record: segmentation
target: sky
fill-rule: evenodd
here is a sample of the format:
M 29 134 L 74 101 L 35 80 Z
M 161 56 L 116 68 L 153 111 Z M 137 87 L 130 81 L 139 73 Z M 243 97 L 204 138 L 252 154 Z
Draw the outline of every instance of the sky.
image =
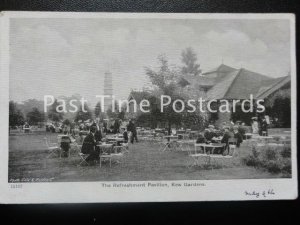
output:
M 108 71 L 112 72 L 114 95 L 119 99 L 126 99 L 132 89 L 140 89 L 150 83 L 145 73 L 145 67 L 158 68 L 157 57 L 162 54 L 167 57 L 171 65 L 181 66 L 181 51 L 189 46 L 196 52 L 201 69 L 205 71 L 216 67 L 222 63 L 237 68 L 245 68 L 272 77 L 286 76 L 290 69 L 290 31 L 288 20 L 280 20 L 244 19 L 240 20 L 176 19 L 130 19 L 104 18 L 82 19 L 72 18 L 64 19 L 46 18 L 42 19 L 36 18 L 11 19 L 10 28 L 10 100 L 23 101 L 30 98 L 43 99 L 44 95 L 67 96 L 77 93 L 93 103 L 96 101 L 95 96 L 103 94 L 104 73 Z

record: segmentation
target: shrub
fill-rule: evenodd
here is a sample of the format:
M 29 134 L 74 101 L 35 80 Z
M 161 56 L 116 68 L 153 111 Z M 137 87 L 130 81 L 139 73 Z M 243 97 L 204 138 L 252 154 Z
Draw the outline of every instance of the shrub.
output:
M 284 147 L 281 152 L 280 152 L 282 157 L 285 158 L 291 158 L 291 147 Z
M 278 158 L 277 153 L 277 151 L 273 148 L 268 148 L 264 150 L 262 155 L 262 159 L 268 161 L 272 160 L 276 160 Z
M 254 147 L 253 146 L 251 153 L 242 159 L 242 160 L 247 166 L 251 166 L 264 169 L 271 173 L 281 173 L 290 175 L 291 173 L 291 149 L 289 148 L 285 148 L 280 151 L 280 149 L 268 147 L 267 148 L 260 151 L 259 151 Z
M 253 147 L 252 150 L 251 154 L 250 154 L 246 157 L 242 159 L 244 163 L 248 166 L 258 167 L 260 166 L 259 153 L 256 149 L 257 148 Z
M 268 172 L 273 173 L 277 173 L 281 172 L 281 168 L 282 169 L 280 162 L 279 164 L 277 160 L 270 160 L 268 161 L 264 161 L 262 165 L 263 167 L 267 169 Z

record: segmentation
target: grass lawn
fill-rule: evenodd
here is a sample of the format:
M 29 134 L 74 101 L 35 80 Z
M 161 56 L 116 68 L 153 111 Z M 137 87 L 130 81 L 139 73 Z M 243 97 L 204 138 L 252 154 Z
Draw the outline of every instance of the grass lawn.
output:
M 229 179 L 280 178 L 282 174 L 272 174 L 265 171 L 244 165 L 241 162 L 240 157 L 231 160 L 223 161 L 217 161 L 215 168 L 191 167 L 187 167 L 191 160 L 187 152 L 177 151 L 173 151 L 159 152 L 159 146 L 155 144 L 138 143 L 129 146 L 130 150 L 122 159 L 120 163 L 114 163 L 110 169 L 109 164 L 104 164 L 100 169 L 99 165 L 89 166 L 77 166 L 81 160 L 75 153 L 69 158 L 64 158 L 54 157 L 47 159 L 48 151 L 43 138 L 46 136 L 54 142 L 56 141 L 57 134 L 42 132 L 33 134 L 14 134 L 9 137 L 9 181 L 13 182 L 17 179 L 42 179 L 47 178 L 55 182 L 68 181 L 72 182 L 81 181 L 131 181 L 154 180 L 206 180 Z M 240 147 L 240 156 L 248 153 L 250 149 L 246 147 Z

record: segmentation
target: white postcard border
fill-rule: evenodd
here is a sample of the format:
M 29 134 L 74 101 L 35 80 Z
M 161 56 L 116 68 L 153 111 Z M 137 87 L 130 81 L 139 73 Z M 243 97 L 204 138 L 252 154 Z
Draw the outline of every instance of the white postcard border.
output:
M 174 201 L 212 201 L 235 200 L 253 200 L 276 199 L 295 199 L 298 197 L 297 168 L 297 141 L 296 118 L 297 107 L 296 102 L 296 87 L 295 18 L 294 14 L 215 14 L 206 14 L 194 13 L 190 14 L 182 13 L 178 14 L 170 13 L 91 13 L 66 12 L 2 12 L 0 15 L 1 42 L 0 49 L 0 67 L 1 71 L 0 82 L 0 129 L 2 132 L 0 136 L 0 149 L 1 153 L 0 162 L 0 203 L 65 203 L 88 202 L 151 202 Z M 21 188 L 14 188 L 13 184 L 8 183 L 8 110 L 9 88 L 9 18 L 130 18 L 134 19 L 143 18 L 194 19 L 287 19 L 290 21 L 291 41 L 291 87 L 292 97 L 291 101 L 292 121 L 291 133 L 292 135 L 292 178 L 280 179 L 249 179 L 227 180 L 210 180 L 166 181 L 144 181 L 100 182 L 64 182 L 42 183 L 21 183 Z M 141 184 L 146 187 L 107 187 L 114 184 L 121 185 L 126 185 Z M 258 193 L 259 196 L 255 195 L 247 195 L 246 192 L 251 193 Z M 197 186 L 184 186 L 184 184 L 197 184 Z M 158 185 L 156 186 L 148 186 L 149 183 Z M 183 186 L 171 186 L 174 184 L 180 184 Z M 165 183 L 167 186 L 162 187 Z

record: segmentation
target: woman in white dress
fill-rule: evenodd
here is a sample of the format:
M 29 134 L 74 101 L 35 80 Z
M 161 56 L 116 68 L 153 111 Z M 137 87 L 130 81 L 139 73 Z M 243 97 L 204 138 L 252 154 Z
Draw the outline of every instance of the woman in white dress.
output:
M 257 119 L 257 117 L 253 117 L 252 120 L 253 120 L 252 125 L 252 133 L 254 134 L 258 134 L 259 133 L 259 129 Z

